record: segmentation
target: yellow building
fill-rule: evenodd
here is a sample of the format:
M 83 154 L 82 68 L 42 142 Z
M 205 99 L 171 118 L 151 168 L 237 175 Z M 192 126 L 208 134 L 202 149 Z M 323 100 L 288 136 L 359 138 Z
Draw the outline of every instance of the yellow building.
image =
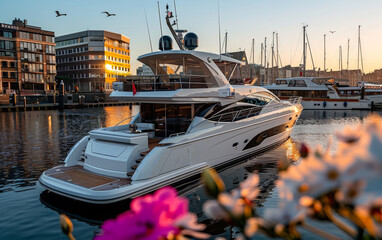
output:
M 79 91 L 84 92 L 105 91 L 107 92 L 112 91 L 112 84 L 118 77 L 130 75 L 130 39 L 120 34 L 104 31 L 90 30 L 56 37 L 57 73 L 57 78 L 65 81 L 66 90 L 74 90 L 77 86 Z

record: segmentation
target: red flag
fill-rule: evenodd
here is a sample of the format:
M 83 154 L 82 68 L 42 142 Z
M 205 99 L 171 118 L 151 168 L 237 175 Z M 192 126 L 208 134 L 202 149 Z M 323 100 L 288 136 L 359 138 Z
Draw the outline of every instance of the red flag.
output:
M 135 85 L 133 80 L 132 83 L 132 85 L 133 97 L 137 92 Z

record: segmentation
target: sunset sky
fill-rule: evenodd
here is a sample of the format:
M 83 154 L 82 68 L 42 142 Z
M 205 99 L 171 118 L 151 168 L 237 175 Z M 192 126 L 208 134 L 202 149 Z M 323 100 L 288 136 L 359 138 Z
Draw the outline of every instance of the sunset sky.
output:
M 250 53 L 252 38 L 255 38 L 255 64 L 260 62 L 260 44 L 266 36 L 269 50 L 273 32 L 279 32 L 279 48 L 282 64 L 296 66 L 301 63 L 302 55 L 302 27 L 304 23 L 308 25 L 307 31 L 312 49 L 314 62 L 317 68 L 323 69 L 323 35 L 327 33 L 327 68 L 335 70 L 339 69 L 339 46 L 342 45 L 343 59 L 343 68 L 346 69 L 347 39 L 350 38 L 350 56 L 349 69 L 355 69 L 357 65 L 357 43 L 358 25 L 361 25 L 361 37 L 364 67 L 366 73 L 382 67 L 382 0 L 357 1 L 353 0 L 323 0 L 319 1 L 287 0 L 220 0 L 221 36 L 228 32 L 228 51 L 246 50 L 248 58 Z M 14 0 L 1 2 L 0 13 L 0 22 L 10 24 L 15 17 L 28 20 L 28 24 L 39 26 L 46 30 L 54 31 L 56 36 L 86 30 L 106 30 L 123 34 L 131 39 L 131 52 L 132 74 L 135 74 L 135 68 L 141 65 L 135 60 L 139 55 L 150 52 L 150 48 L 144 12 L 146 8 L 154 51 L 158 50 L 158 42 L 160 35 L 157 1 L 151 0 L 70 0 L 61 1 L 51 0 Z M 218 25 L 218 0 L 177 0 L 176 4 L 179 23 L 179 28 L 194 32 L 200 37 L 198 50 L 219 53 Z M 160 0 L 162 23 L 164 34 L 171 35 L 164 22 L 166 2 L 174 11 L 174 0 Z M 65 17 L 55 18 L 55 10 L 69 14 Z M 108 18 L 100 13 L 104 11 L 117 14 L 117 16 Z M 312 68 L 311 59 L 307 58 L 308 69 Z

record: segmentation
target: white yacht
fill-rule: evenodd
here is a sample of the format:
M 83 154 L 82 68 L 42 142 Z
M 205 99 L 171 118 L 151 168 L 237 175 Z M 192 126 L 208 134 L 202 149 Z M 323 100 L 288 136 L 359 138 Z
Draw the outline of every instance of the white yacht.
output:
M 184 38 L 184 46 L 178 43 L 180 50 L 171 50 L 171 37 L 165 36 L 159 42 L 164 51 L 154 52 L 141 56 L 137 59 L 151 68 L 155 76 L 131 76 L 123 80 L 113 83 L 113 90 L 110 97 L 140 103 L 140 112 L 127 124 L 93 130 L 72 147 L 65 160 L 65 165 L 46 170 L 40 177 L 40 183 L 48 190 L 67 197 L 91 203 L 105 204 L 145 194 L 164 186 L 174 184 L 197 176 L 207 167 L 223 167 L 282 143 L 287 140 L 301 113 L 302 109 L 299 98 L 292 98 L 288 101 L 281 101 L 269 91 L 261 87 L 229 84 L 230 78 L 238 73 L 241 62 L 226 56 L 203 52 L 193 51 L 197 44 L 196 34 L 188 33 Z M 164 71 L 169 66 L 174 73 L 167 75 Z
M 361 88 L 357 88 L 358 92 L 358 96 L 354 97 L 347 94 L 347 91 L 355 90 L 350 87 L 337 87 L 334 79 L 330 78 L 310 77 L 294 77 L 290 78 L 281 78 L 277 79 L 275 84 L 263 86 L 281 99 L 286 99 L 292 96 L 297 96 L 302 97 L 301 103 L 304 109 L 313 110 L 329 110 L 364 109 L 371 109 L 372 103 L 370 99 L 366 97 L 363 100 L 360 96 L 360 92 Z

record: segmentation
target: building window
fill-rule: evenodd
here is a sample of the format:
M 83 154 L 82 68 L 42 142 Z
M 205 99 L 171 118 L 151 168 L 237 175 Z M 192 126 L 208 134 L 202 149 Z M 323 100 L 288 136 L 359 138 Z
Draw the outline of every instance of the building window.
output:
M 45 36 L 45 41 L 48 42 L 54 42 L 54 37 L 49 36 Z
M 33 34 L 33 40 L 42 41 L 42 35 L 38 34 Z
M 8 67 L 8 62 L 6 61 L 2 61 L 2 67 L 4 68 Z
M 20 32 L 20 38 L 26 39 L 30 39 L 30 34 L 26 32 Z
M 12 32 L 10 32 L 4 31 L 3 34 L 4 37 L 7 38 L 13 38 L 13 36 Z

